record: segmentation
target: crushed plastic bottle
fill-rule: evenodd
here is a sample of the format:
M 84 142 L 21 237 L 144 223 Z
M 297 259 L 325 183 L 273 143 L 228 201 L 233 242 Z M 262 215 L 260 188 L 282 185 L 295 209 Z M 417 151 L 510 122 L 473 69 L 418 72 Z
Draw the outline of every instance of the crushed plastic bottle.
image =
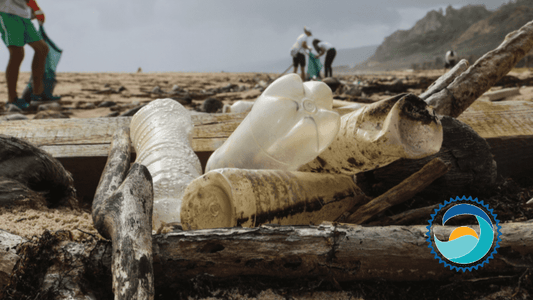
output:
M 437 153 L 441 147 L 443 139 L 443 131 L 441 123 L 432 107 L 416 96 L 411 94 L 402 94 L 366 106 L 342 116 L 340 130 L 334 142 L 314 160 L 301 167 L 298 171 L 333 173 L 351 175 L 385 166 L 401 158 L 418 159 Z
M 298 74 L 288 74 L 274 81 L 255 102 L 250 112 L 242 122 L 221 147 L 214 152 L 209 159 L 206 168 L 206 172 L 220 168 L 269 169 L 294 170 L 313 159 L 328 147 L 335 137 L 339 129 L 340 119 L 339 114 L 331 110 L 333 101 L 331 89 L 323 82 L 303 82 Z
M 146 166 L 152 175 L 154 190 L 154 200 L 152 224 L 153 230 L 157 230 L 163 223 L 180 222 L 180 216 L 181 200 L 185 189 L 190 182 L 202 174 L 200 161 L 191 147 L 193 124 L 188 110 L 175 100 L 169 99 L 157 99 L 139 110 L 132 118 L 130 128 L 130 135 L 137 154 L 136 162 Z
M 365 195 L 349 176 L 275 170 L 253 170 L 225 168 L 211 171 L 196 179 L 188 185 L 183 198 L 183 204 L 181 214 L 182 225 L 184 229 L 203 229 L 240 226 L 247 227 L 256 227 L 265 223 L 284 225 L 317 225 L 325 221 L 333 221 L 355 205 L 367 201 Z

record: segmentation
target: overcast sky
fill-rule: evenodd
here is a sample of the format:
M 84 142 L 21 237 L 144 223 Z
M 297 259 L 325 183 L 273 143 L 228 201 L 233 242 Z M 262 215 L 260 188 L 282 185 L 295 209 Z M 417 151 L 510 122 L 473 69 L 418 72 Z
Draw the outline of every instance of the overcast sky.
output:
M 46 17 L 45 30 L 53 41 L 64 50 L 57 72 L 135 72 L 139 66 L 146 72 L 192 71 L 207 72 L 231 71 L 232 66 L 244 65 L 251 62 L 265 61 L 287 57 L 290 62 L 289 50 L 304 26 L 311 27 L 314 37 L 329 41 L 338 49 L 381 44 L 384 38 L 399 29 L 409 29 L 430 10 L 451 5 L 456 9 L 468 4 L 484 4 L 491 11 L 509 1 L 489 0 L 399 0 L 393 1 L 377 0 L 311 1 L 289 0 L 37 0 Z M 29 72 L 34 51 L 26 45 L 26 54 L 21 70 Z M 5 70 L 9 56 L 6 46 L 0 46 L 0 70 Z

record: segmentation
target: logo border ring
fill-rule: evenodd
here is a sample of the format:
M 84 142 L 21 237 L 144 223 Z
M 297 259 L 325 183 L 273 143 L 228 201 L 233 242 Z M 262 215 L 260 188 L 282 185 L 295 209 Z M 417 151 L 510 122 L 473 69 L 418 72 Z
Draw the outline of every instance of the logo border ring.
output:
M 478 200 L 478 198 L 472 199 L 472 196 L 467 198 L 463 195 L 462 199 L 458 196 L 454 199 L 447 200 L 437 208 L 435 210 L 428 222 L 427 231 L 426 233 L 427 237 L 426 241 L 429 242 L 428 248 L 431 248 L 431 254 L 434 254 L 434 258 L 439 260 L 439 264 L 443 263 L 445 267 L 449 267 L 451 271 L 452 270 L 461 271 L 465 272 L 474 269 L 478 270 L 479 267 L 483 267 L 484 264 L 489 262 L 489 259 L 493 259 L 494 254 L 496 254 L 497 250 L 500 246 L 501 226 L 499 225 L 500 221 L 497 219 L 497 215 L 493 213 L 493 209 L 489 208 L 488 204 L 484 204 L 482 200 Z M 465 200 L 474 202 L 486 209 L 491 215 L 497 229 L 497 235 L 496 242 L 490 254 L 484 260 L 480 262 L 475 265 L 468 267 L 462 267 L 449 263 L 441 258 L 441 255 L 435 250 L 433 242 L 431 240 L 431 229 L 433 225 L 434 219 L 441 209 L 453 202 L 463 201 Z

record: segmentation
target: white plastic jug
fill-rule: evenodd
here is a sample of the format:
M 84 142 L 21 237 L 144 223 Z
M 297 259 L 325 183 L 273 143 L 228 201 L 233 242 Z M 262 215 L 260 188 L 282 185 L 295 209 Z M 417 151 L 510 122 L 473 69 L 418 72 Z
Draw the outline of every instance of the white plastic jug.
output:
M 163 223 L 180 222 L 180 216 L 181 200 L 185 189 L 190 182 L 201 175 L 202 171 L 200 161 L 191 147 L 193 124 L 188 110 L 175 100 L 169 99 L 157 99 L 139 110 L 132 118 L 130 126 L 130 135 L 137 155 L 136 162 L 146 166 L 152 175 L 154 190 L 154 200 L 152 224 L 153 230 L 157 230 Z
M 221 147 L 214 152 L 209 159 L 206 167 L 206 171 L 222 168 L 265 169 L 296 170 L 302 165 L 312 160 L 331 144 L 339 129 L 341 120 L 337 112 L 332 111 L 332 93 L 330 88 L 322 82 L 303 82 L 298 74 L 288 74 L 274 81 L 255 102 L 251 111 Z

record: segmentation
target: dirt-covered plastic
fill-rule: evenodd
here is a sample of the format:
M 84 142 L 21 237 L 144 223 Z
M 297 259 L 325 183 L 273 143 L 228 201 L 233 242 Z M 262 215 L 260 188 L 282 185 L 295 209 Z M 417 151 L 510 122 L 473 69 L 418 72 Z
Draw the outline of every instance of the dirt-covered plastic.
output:
M 226 168 L 211 171 L 196 179 L 190 183 L 184 194 L 181 215 L 182 224 L 184 229 L 200 229 L 241 226 L 246 227 L 255 227 L 267 223 L 285 225 L 317 225 L 325 221 L 333 221 L 356 204 L 366 202 L 367 198 L 364 194 L 349 176 L 275 170 L 249 170 Z

